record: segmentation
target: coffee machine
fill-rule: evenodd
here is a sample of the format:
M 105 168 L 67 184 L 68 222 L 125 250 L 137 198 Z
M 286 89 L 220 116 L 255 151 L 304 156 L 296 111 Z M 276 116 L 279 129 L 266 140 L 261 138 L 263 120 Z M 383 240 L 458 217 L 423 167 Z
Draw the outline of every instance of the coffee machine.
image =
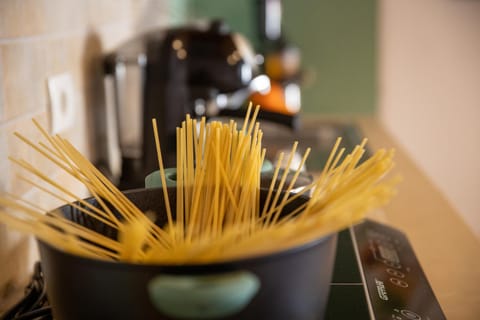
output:
M 145 176 L 158 168 L 158 164 L 152 128 L 152 119 L 156 117 L 165 167 L 175 167 L 176 129 L 189 113 L 193 118 L 205 116 L 208 118 L 217 116 L 226 110 L 243 113 L 249 96 L 256 92 L 267 93 L 270 89 L 270 79 L 261 73 L 260 68 L 261 61 L 243 36 L 231 31 L 225 23 L 217 20 L 180 27 L 154 30 L 130 40 L 105 57 L 104 63 L 107 107 L 106 111 L 110 124 L 108 143 L 115 145 L 114 152 L 110 152 L 109 157 L 118 157 L 120 161 L 109 160 L 113 177 L 121 189 L 143 187 Z

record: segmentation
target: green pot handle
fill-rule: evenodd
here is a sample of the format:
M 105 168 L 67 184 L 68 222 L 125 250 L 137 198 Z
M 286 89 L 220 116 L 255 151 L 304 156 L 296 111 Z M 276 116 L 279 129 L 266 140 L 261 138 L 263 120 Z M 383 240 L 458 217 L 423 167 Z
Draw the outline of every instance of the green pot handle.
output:
M 244 271 L 207 275 L 160 275 L 155 277 L 150 280 L 147 287 L 151 301 L 157 310 L 171 317 L 178 319 L 215 319 L 225 317 L 239 312 L 246 307 L 256 294 L 260 287 L 260 282 L 257 276 L 250 272 Z
M 162 183 L 161 178 L 158 170 L 155 171 L 146 176 L 145 181 L 145 187 L 148 188 L 153 188 L 162 187 Z M 166 183 L 167 187 L 175 187 L 176 185 L 176 168 L 167 168 L 165 169 L 165 173 Z
M 153 188 L 162 187 L 162 182 L 160 177 L 159 170 L 157 170 L 146 176 L 145 181 L 145 188 Z M 167 187 L 176 187 L 176 168 L 166 168 L 165 173 L 166 183 Z M 269 160 L 265 160 L 262 166 L 261 173 L 264 174 L 273 171 L 273 165 Z

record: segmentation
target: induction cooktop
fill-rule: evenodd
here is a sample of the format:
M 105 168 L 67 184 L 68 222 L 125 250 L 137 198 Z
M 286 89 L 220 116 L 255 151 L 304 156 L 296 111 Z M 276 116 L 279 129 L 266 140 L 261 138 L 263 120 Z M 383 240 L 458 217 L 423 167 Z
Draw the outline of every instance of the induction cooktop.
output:
M 338 233 L 337 249 L 334 272 L 330 288 L 330 294 L 326 311 L 323 319 L 389 320 L 439 320 L 446 319 L 408 240 L 402 232 L 386 225 L 369 220 L 364 221 Z M 20 320 L 40 320 L 53 319 L 46 295 L 40 266 L 38 264 L 31 282 L 26 291 L 26 297 L 0 319 L 5 320 L 15 319 Z M 323 318 L 320 314 L 318 320 Z
M 420 320 L 429 320 L 446 319 L 444 314 L 406 236 L 400 231 L 386 225 L 369 220 L 365 221 L 340 232 L 338 237 L 337 252 L 329 299 L 325 319 L 352 319 L 361 320 L 365 319 Z

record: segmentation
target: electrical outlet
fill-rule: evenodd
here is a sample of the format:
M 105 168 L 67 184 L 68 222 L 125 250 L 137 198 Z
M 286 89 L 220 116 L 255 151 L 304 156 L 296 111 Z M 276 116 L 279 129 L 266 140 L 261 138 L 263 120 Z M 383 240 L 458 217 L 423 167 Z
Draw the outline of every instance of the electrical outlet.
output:
M 49 77 L 47 81 L 50 101 L 49 105 L 50 109 L 49 111 L 51 131 L 52 134 L 56 134 L 68 129 L 74 125 L 75 115 L 75 103 L 76 105 L 73 79 L 70 73 L 65 73 Z

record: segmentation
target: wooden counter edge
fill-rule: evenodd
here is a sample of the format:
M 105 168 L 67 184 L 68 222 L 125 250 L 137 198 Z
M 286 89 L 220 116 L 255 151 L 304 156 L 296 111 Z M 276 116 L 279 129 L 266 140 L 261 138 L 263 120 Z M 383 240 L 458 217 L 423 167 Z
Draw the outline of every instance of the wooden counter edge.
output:
M 478 319 L 480 314 L 480 242 L 473 234 L 460 216 L 453 208 L 438 189 L 419 168 L 376 118 L 360 118 L 353 121 L 359 125 L 363 135 L 369 139 L 369 145 L 372 149 L 383 148 L 395 148 L 396 171 L 402 175 L 403 181 L 399 187 L 399 193 L 384 210 L 389 224 L 406 233 L 430 283 L 448 319 Z

